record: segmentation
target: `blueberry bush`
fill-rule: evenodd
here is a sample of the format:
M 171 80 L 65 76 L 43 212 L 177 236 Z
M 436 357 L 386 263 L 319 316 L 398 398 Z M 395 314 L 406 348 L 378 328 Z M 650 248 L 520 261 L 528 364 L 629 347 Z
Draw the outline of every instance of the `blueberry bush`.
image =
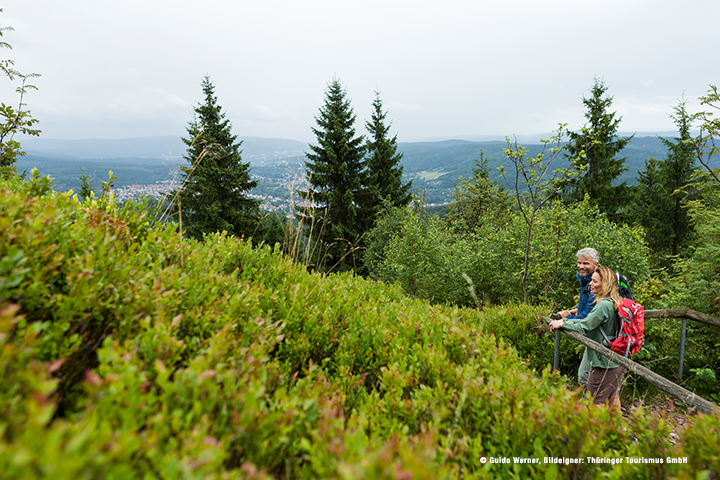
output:
M 3 478 L 106 479 L 358 478 L 650 478 L 666 476 L 697 478 L 720 471 L 718 418 L 700 415 L 682 435 L 683 444 L 670 445 L 668 423 L 638 411 L 628 420 L 612 416 L 606 409 L 591 406 L 557 374 L 530 369 L 514 347 L 492 334 L 491 324 L 503 316 L 520 315 L 517 310 L 475 310 L 406 297 L 400 288 L 346 274 L 314 275 L 269 247 L 255 248 L 244 240 L 216 233 L 199 241 L 181 238 L 174 225 L 158 223 L 143 205 L 116 205 L 110 196 L 79 201 L 72 193 L 38 192 L 36 179 L 0 182 L 0 471 Z M 575 464 L 542 463 L 544 458 L 641 457 L 688 457 L 688 464 L 665 464 L 653 471 L 634 464 L 581 463 Z M 488 458 L 539 458 L 539 464 L 496 463 Z

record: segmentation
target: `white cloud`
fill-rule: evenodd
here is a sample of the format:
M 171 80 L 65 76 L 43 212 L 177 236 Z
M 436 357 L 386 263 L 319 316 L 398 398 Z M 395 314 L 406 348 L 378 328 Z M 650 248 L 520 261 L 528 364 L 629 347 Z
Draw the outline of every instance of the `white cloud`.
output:
M 48 136 L 68 138 L 117 138 L 140 127 L 148 135 L 182 133 L 191 116 L 191 108 L 203 99 L 198 83 L 208 73 L 229 119 L 249 134 L 268 137 L 307 138 L 328 82 L 336 75 L 347 89 L 360 122 L 369 116 L 374 90 L 379 88 L 391 121 L 401 138 L 497 134 L 535 135 L 566 121 L 577 129 L 583 120 L 582 96 L 588 94 L 594 75 L 606 79 L 627 129 L 647 130 L 668 124 L 671 110 L 684 91 L 687 99 L 695 99 L 720 80 L 720 63 L 708 61 L 720 39 L 714 20 L 720 15 L 720 1 L 687 1 L 680 9 L 675 1 L 631 2 L 608 0 L 592 3 L 569 0 L 485 0 L 477 3 L 463 0 L 374 0 L 358 3 L 323 0 L 269 0 L 261 2 L 167 0 L 110 2 L 82 0 L 5 0 L 0 24 L 17 28 L 2 38 L 16 47 L 10 53 L 20 71 L 42 73 L 36 82 L 41 91 L 28 94 L 26 101 Z M 12 90 L 0 84 L 0 94 L 5 104 L 15 100 Z
M 389 101 L 386 108 L 392 113 L 397 112 L 397 113 L 410 112 L 422 112 L 423 108 L 419 105 L 411 103 L 403 103 L 396 101 Z
M 298 116 L 287 110 L 276 111 L 262 104 L 254 104 L 250 111 L 251 117 L 258 120 L 275 121 L 294 121 L 298 119 Z

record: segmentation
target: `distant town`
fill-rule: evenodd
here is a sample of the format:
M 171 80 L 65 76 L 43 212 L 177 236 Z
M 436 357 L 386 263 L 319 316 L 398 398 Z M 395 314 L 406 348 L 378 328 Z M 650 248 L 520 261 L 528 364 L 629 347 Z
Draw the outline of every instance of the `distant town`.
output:
M 247 197 L 259 200 L 261 209 L 270 212 L 287 212 L 290 216 L 297 206 L 310 206 L 309 202 L 303 202 L 294 193 L 296 189 L 307 183 L 305 176 L 300 173 L 283 173 L 280 178 L 275 178 L 252 175 L 253 179 L 266 185 L 271 184 L 272 188 L 260 188 L 255 190 L 263 191 L 272 190 L 284 192 L 284 197 L 267 194 L 261 194 L 247 193 Z M 160 201 L 169 192 L 182 186 L 176 179 L 161 180 L 153 184 L 137 184 L 113 188 L 112 192 L 116 200 L 120 203 L 149 196 Z M 446 205 L 450 202 L 431 202 L 427 206 L 435 206 Z
M 247 193 L 246 195 L 261 202 L 261 209 L 272 212 L 279 211 L 293 212 L 295 206 L 303 206 L 306 202 L 299 201 L 300 199 L 291 195 L 297 186 L 306 183 L 305 177 L 301 175 L 291 175 L 286 173 L 280 178 L 269 178 L 256 175 L 251 176 L 255 180 L 268 182 L 278 189 L 286 190 L 287 194 L 284 198 L 272 195 Z M 121 203 L 131 200 L 137 200 L 146 196 L 159 200 L 163 199 L 167 193 L 182 186 L 176 179 L 161 180 L 153 184 L 137 184 L 113 188 L 112 192 L 116 200 Z

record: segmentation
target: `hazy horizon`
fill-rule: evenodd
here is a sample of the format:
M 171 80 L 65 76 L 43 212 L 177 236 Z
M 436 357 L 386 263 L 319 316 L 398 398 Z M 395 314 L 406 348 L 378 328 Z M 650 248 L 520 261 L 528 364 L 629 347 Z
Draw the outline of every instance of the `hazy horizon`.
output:
M 140 140 L 174 137 L 179 139 L 187 136 L 187 133 L 176 135 L 157 135 L 122 137 L 120 138 L 100 138 L 96 137 L 65 139 L 66 138 L 50 138 L 43 135 L 37 137 L 24 135 L 15 137 L 23 144 L 32 144 L 44 141 L 71 142 L 94 141 L 117 141 Z M 411 143 L 434 142 L 452 141 L 453 140 L 474 142 L 495 141 L 504 141 L 505 136 L 501 135 L 469 135 L 465 136 L 459 135 L 453 136 L 451 135 L 446 137 L 432 137 L 413 140 L 402 140 L 398 139 L 398 143 Z M 677 135 L 678 131 L 652 131 L 626 132 L 618 131 L 618 137 L 628 137 L 632 135 L 639 137 L 655 136 L 670 137 Z M 256 138 L 267 140 L 283 140 L 292 141 L 300 143 L 316 143 L 314 139 L 307 141 L 291 138 L 275 136 L 271 136 L 243 135 L 233 130 L 233 134 L 237 135 L 239 140 Z M 548 139 L 554 132 L 547 132 L 542 134 L 526 135 L 522 134 L 506 136 L 512 138 L 536 140 L 539 144 L 541 139 Z

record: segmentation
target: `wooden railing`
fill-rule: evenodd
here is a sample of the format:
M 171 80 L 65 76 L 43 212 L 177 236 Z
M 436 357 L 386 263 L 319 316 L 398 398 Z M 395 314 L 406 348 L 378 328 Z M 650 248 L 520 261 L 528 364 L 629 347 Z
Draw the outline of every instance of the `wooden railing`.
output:
M 553 368 L 558 370 L 560 347 L 560 332 L 597 352 L 606 358 L 643 378 L 653 385 L 688 405 L 696 408 L 701 412 L 720 416 L 720 407 L 714 403 L 700 397 L 686 389 L 663 377 L 624 356 L 618 354 L 598 343 L 576 332 L 560 329 L 556 331 L 555 346 L 555 355 Z M 645 310 L 645 319 L 660 318 L 676 318 L 682 320 L 679 369 L 681 380 L 684 356 L 686 321 L 688 319 L 720 327 L 720 318 L 715 317 L 687 309 L 668 309 L 664 310 Z M 552 319 L 546 318 L 545 320 L 548 324 Z
M 720 318 L 708 315 L 688 309 L 666 309 L 662 310 L 649 310 L 645 311 L 645 319 L 660 318 L 668 318 L 681 319 L 681 331 L 678 372 L 678 377 L 682 380 L 683 376 L 684 360 L 686 333 L 686 327 L 688 319 L 708 324 L 713 326 L 720 327 Z

